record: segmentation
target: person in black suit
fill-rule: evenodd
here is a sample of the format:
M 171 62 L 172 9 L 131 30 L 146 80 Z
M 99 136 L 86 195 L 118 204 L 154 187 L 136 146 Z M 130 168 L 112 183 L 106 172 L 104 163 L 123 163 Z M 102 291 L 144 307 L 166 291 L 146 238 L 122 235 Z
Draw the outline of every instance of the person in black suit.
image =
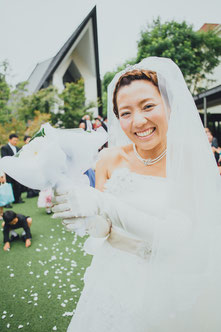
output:
M 22 185 L 21 191 L 23 192 L 27 192 L 27 198 L 31 198 L 35 197 L 39 195 L 39 190 L 32 189 Z M 24 138 L 24 143 L 27 144 L 30 142 L 31 138 L 31 136 L 27 135 L 25 135 Z
M 18 141 L 18 136 L 15 134 L 11 134 L 9 137 L 9 141 L 7 145 L 2 146 L 1 151 L 1 156 L 2 158 L 6 156 L 12 156 L 16 154 L 19 150 L 20 149 L 16 146 Z M 6 182 L 11 183 L 12 185 L 14 196 L 15 200 L 14 203 L 21 203 L 25 202 L 21 199 L 21 188 L 22 190 L 21 184 L 6 174 Z

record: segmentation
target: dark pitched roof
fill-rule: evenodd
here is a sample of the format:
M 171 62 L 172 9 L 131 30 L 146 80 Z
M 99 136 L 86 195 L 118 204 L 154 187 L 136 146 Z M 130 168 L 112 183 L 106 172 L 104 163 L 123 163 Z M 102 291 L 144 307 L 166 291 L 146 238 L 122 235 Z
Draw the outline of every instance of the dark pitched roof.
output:
M 94 45 L 95 59 L 96 76 L 97 82 L 97 92 L 98 98 L 101 98 L 101 86 L 100 79 L 99 60 L 98 45 L 97 24 L 96 5 L 91 11 L 74 32 L 59 51 L 53 58 L 45 61 L 37 65 L 34 70 L 30 76 L 31 81 L 34 77 L 34 82 L 30 82 L 33 86 L 34 89 L 31 91 L 37 91 L 44 87 L 45 83 L 50 81 L 53 74 L 66 55 L 85 27 L 90 20 L 92 20 Z

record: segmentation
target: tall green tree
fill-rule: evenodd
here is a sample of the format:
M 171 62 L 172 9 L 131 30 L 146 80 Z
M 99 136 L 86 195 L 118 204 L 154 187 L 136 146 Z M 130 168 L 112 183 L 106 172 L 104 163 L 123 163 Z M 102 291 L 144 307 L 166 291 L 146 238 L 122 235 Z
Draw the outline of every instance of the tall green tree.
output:
M 52 86 L 40 90 L 30 95 L 25 95 L 25 85 L 20 85 L 14 93 L 14 107 L 17 108 L 17 112 L 19 119 L 27 122 L 34 119 L 36 115 L 36 110 L 43 114 L 48 114 L 55 110 L 58 106 L 57 105 L 59 101 L 57 95 L 57 90 Z
M 80 79 L 78 82 L 66 83 L 66 87 L 59 96 L 59 97 L 63 104 L 59 108 L 58 113 L 51 113 L 51 119 L 52 123 L 60 127 L 67 128 L 75 128 L 79 126 L 79 123 L 86 110 L 85 104 L 84 83 L 83 79 Z
M 204 32 L 202 31 L 194 31 L 192 25 L 188 25 L 185 21 L 181 23 L 174 21 L 163 23 L 158 17 L 152 24 L 148 25 L 146 29 L 141 32 L 140 40 L 138 42 L 137 62 L 149 56 L 158 56 L 170 58 L 179 66 L 192 93 L 197 93 L 205 89 L 205 83 L 209 83 L 208 74 L 211 74 L 220 61 L 221 51 L 221 38 L 213 31 Z

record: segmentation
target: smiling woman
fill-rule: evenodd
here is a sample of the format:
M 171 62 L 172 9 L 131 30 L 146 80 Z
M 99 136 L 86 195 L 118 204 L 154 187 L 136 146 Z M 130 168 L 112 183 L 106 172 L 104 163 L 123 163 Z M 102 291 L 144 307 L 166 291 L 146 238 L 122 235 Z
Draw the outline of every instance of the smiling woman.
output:
M 160 161 L 158 157 L 162 155 L 165 156 L 166 144 L 166 136 L 168 125 L 163 101 L 158 88 L 156 73 L 146 71 L 145 73 L 141 71 L 133 71 L 122 76 L 119 80 L 116 86 L 113 97 L 114 111 L 120 121 L 121 128 L 130 140 L 134 143 L 133 148 L 134 146 L 135 155 L 141 156 L 140 160 L 152 159 Z
M 92 263 L 85 276 L 85 285 L 74 316 L 67 332 L 118 332 L 175 332 L 202 332 L 207 331 L 220 332 L 221 320 L 219 309 L 221 305 L 221 254 L 220 199 L 221 188 L 220 179 L 210 146 L 192 97 L 188 90 L 180 70 L 170 59 L 151 57 L 117 74 L 109 86 L 108 96 L 109 100 L 108 119 L 109 129 L 109 144 L 113 146 L 104 152 L 96 167 L 96 189 L 78 187 L 58 197 L 55 209 L 57 217 L 61 217 L 66 225 L 73 228 L 80 222 L 91 236 L 104 238 L 98 248 L 90 244 L 91 238 L 87 242 L 87 249 L 95 253 Z

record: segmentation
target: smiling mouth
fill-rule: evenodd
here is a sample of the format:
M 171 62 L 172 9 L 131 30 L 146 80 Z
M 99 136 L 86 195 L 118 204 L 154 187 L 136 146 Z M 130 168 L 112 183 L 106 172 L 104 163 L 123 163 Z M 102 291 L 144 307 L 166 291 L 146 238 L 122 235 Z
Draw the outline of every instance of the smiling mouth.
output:
M 150 136 L 155 130 L 157 128 L 154 127 L 152 128 L 151 128 L 147 130 L 140 132 L 136 132 L 135 135 L 139 136 L 137 137 L 141 137 L 141 138 Z

